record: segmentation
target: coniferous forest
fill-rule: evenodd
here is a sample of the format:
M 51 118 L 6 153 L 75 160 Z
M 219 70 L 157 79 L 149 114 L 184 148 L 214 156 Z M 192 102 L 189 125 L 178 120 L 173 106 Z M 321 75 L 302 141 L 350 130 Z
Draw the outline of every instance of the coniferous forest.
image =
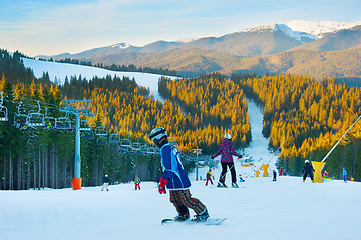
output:
M 251 141 L 251 131 L 246 97 L 253 99 L 264 108 L 264 136 L 270 139 L 270 148 L 277 149 L 283 143 L 278 166 L 284 168 L 293 175 L 300 176 L 305 159 L 320 161 L 361 113 L 360 89 L 338 85 L 334 79 L 325 79 L 320 82 L 309 76 L 282 75 L 262 76 L 243 74 L 234 74 L 230 78 L 219 74 L 202 75 L 196 78 L 173 80 L 162 78 L 159 82 L 159 92 L 165 101 L 155 101 L 148 89 L 136 85 L 134 79 L 111 77 L 87 79 L 72 77 L 62 85 L 53 84 L 45 72 L 41 79 L 35 79 L 30 69 L 25 69 L 21 61 L 22 54 L 17 52 L 11 55 L 5 50 L 0 50 L 0 91 L 2 91 L 1 114 L 7 114 L 7 121 L 0 121 L 0 189 L 60 188 L 71 187 L 71 180 L 73 176 L 74 148 L 75 144 L 74 117 L 63 112 L 64 100 L 71 99 L 81 100 L 86 99 L 93 100 L 89 108 L 96 116 L 87 118 L 83 115 L 82 120 L 92 131 L 82 131 L 81 144 L 81 174 L 83 186 L 100 186 L 104 174 L 108 173 L 111 179 L 111 183 L 132 181 L 136 174 L 144 181 L 151 181 L 160 176 L 159 154 L 153 153 L 154 149 L 146 137 L 153 127 L 163 126 L 182 154 L 187 171 L 195 166 L 195 155 L 192 150 L 200 147 L 205 155 L 215 153 L 226 132 L 231 133 L 236 148 L 241 149 L 247 147 Z M 355 180 L 361 181 L 361 146 L 360 135 L 361 123 L 357 123 L 327 159 L 325 168 L 331 176 L 341 176 L 343 166 Z M 35 119 L 39 115 L 43 116 L 44 124 L 35 126 L 21 124 L 26 116 L 31 116 Z M 133 143 L 131 148 L 119 148 L 119 142 L 125 147 L 127 142 Z M 102 129 L 107 129 L 104 134 L 96 134 Z M 55 121 L 58 128 L 52 127 Z M 59 128 L 68 124 L 68 128 Z

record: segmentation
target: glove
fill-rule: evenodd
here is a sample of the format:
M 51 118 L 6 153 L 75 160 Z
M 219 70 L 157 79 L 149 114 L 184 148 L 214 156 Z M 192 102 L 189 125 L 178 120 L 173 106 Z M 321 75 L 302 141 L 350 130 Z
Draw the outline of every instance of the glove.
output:
M 160 194 L 164 194 L 166 193 L 165 186 L 167 182 L 167 180 L 163 178 L 162 179 L 161 177 L 160 182 L 158 186 L 158 191 Z

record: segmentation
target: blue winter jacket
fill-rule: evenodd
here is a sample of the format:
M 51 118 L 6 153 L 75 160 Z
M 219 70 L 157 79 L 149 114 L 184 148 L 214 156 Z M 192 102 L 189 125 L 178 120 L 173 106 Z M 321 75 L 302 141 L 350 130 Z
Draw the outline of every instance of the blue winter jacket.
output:
M 172 145 L 167 143 L 160 148 L 161 159 L 161 163 L 163 171 L 162 177 L 168 181 L 166 184 L 167 189 L 172 190 L 185 190 L 190 188 L 191 184 L 189 177 L 182 164 L 178 150 Z

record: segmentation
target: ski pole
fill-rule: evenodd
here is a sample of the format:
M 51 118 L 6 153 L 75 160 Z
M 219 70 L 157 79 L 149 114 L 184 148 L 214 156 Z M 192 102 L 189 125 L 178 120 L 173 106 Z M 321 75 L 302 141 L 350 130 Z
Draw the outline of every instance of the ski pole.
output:
M 232 169 L 239 160 L 241 158 L 238 158 L 234 163 L 233 161 L 233 166 L 231 168 L 227 169 L 228 170 L 224 173 L 226 174 L 221 175 L 220 179 L 222 179 L 225 175 L 226 177 L 226 175 L 228 172 L 229 171 Z

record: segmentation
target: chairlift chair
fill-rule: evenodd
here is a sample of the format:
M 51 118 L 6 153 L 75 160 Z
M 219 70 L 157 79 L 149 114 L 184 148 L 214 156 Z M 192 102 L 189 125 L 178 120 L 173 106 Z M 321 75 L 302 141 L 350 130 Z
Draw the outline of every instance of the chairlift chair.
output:
M 107 137 L 105 136 L 100 135 L 100 137 L 98 134 L 96 141 L 97 144 L 100 145 L 106 145 L 107 143 Z
M 94 134 L 92 130 L 91 129 L 88 131 L 81 131 L 81 137 L 84 139 L 90 139 L 94 138 Z
M 108 135 L 108 129 L 106 127 L 102 126 L 99 126 L 95 128 L 95 135 L 98 136 L 104 136 Z
M 71 126 L 71 122 L 69 118 L 65 117 L 60 117 L 55 119 L 55 128 L 57 129 L 64 130 L 68 130 L 72 128 Z
M 27 125 L 31 127 L 43 127 L 44 125 L 44 115 L 40 113 L 29 113 L 28 116 L 28 121 Z
M 109 141 L 109 149 L 119 149 L 120 147 L 120 146 L 119 142 Z
M 3 98 L 2 91 L 0 91 L 1 98 L 0 101 L 0 121 L 8 121 L 8 112 L 6 107 L 4 106 L 3 105 Z
M 8 112 L 6 107 L 4 106 L 0 106 L 0 121 L 8 121 Z
M 121 147 L 124 148 L 131 148 L 132 146 L 132 144 L 129 138 L 122 138 L 120 144 Z
M 37 105 L 37 109 L 32 111 L 28 113 L 28 121 L 27 125 L 31 127 L 43 127 L 44 125 L 44 116 L 41 112 L 40 104 L 39 101 L 36 101 Z
M 119 153 L 132 153 L 133 151 L 130 147 L 126 146 L 121 146 L 120 144 L 119 149 Z
M 83 131 L 91 131 L 91 126 L 89 121 L 87 120 L 80 120 L 80 129 L 78 130 Z
M 113 134 L 109 134 L 109 142 L 120 143 L 120 135 L 116 133 L 111 133 Z
M 29 115 L 25 114 L 26 109 L 22 107 L 22 102 L 20 102 L 17 107 L 17 112 L 18 113 L 14 114 L 14 124 L 17 128 L 24 129 L 27 127 L 28 121 L 28 116 Z
M 141 142 L 140 144 L 139 137 L 136 137 L 137 140 L 134 142 L 133 140 L 132 145 L 132 149 L 135 151 L 141 151 L 141 150 L 143 146 L 143 145 Z
M 24 114 L 15 114 L 14 117 L 14 125 L 18 128 L 23 129 L 26 125 L 27 127 L 28 121 L 28 116 Z
M 47 109 L 48 109 L 46 106 L 44 117 L 44 128 L 51 129 L 55 129 L 56 127 L 56 118 L 54 117 L 48 116 Z

